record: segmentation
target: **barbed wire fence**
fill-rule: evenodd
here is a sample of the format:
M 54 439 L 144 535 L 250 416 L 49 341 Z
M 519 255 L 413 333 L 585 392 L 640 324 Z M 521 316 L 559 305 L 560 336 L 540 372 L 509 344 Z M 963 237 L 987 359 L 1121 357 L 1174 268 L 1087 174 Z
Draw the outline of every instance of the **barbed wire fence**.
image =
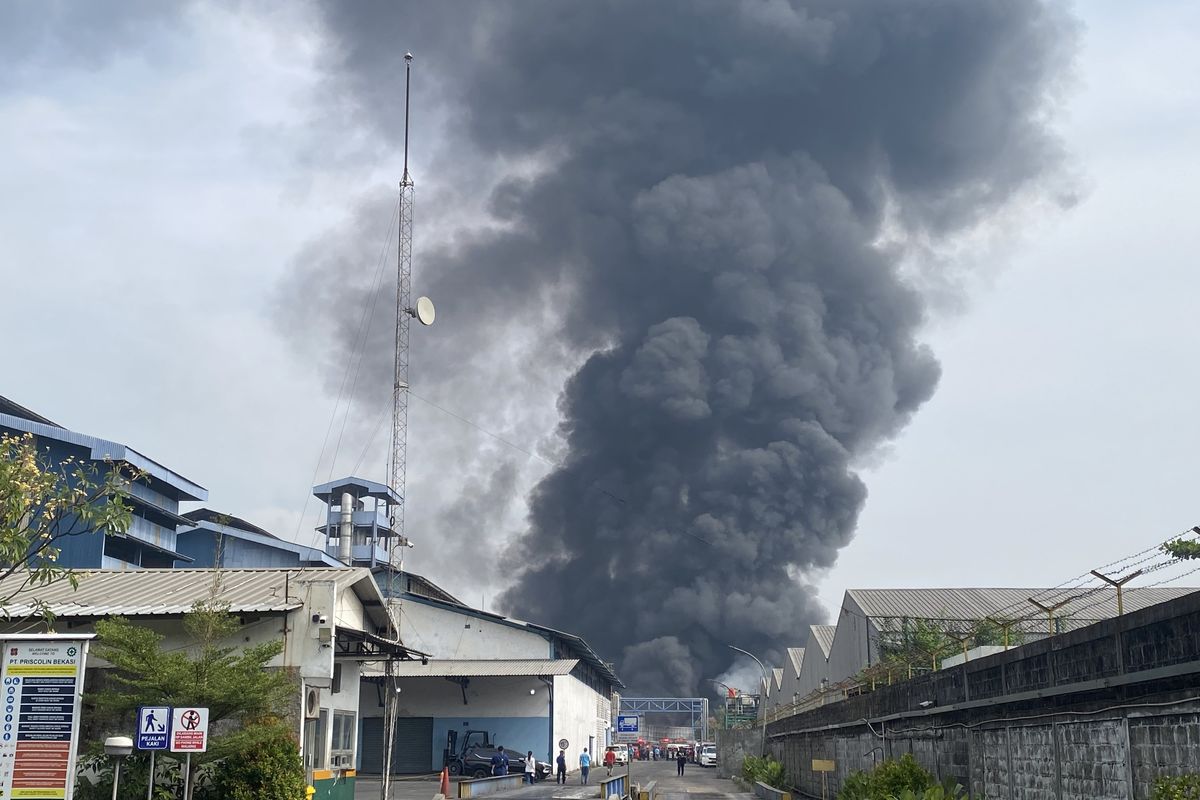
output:
M 880 660 L 854 676 L 826 686 L 787 705 L 781 705 L 768 714 L 769 721 L 800 713 L 824 704 L 941 668 L 942 661 L 961 652 L 965 656 L 974 647 L 982 645 L 1012 646 L 1073 630 L 1162 601 L 1161 592 L 1151 592 L 1200 572 L 1200 558 L 1175 556 L 1167 546 L 1181 542 L 1192 548 L 1200 546 L 1200 525 L 1133 553 L 1088 570 L 1047 589 L 1011 591 L 1009 597 L 983 613 L 971 616 L 949 614 L 931 615 L 865 615 L 876 632 Z

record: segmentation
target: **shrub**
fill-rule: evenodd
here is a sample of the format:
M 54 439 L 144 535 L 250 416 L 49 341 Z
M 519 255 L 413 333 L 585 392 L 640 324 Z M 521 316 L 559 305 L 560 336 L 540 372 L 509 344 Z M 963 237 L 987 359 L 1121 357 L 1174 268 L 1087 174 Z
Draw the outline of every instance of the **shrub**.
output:
M 1174 777 L 1163 777 L 1156 780 L 1153 785 L 1151 800 L 1200 800 L 1200 775 L 1193 774 Z
M 931 789 L 942 789 L 931 774 L 919 765 L 910 753 L 897 760 L 889 759 L 878 765 L 872 773 L 856 772 L 849 776 L 838 795 L 838 800 L 892 800 L 908 791 L 916 798 L 925 798 L 925 792 Z M 942 797 L 955 797 L 943 791 Z
M 253 745 L 245 747 L 229 755 L 213 773 L 212 796 L 228 800 L 294 800 L 305 797 L 306 780 L 297 743 L 285 730 L 275 726 L 249 730 L 245 733 L 253 733 Z
M 113 760 L 106 756 L 92 754 L 83 756 L 78 760 L 74 800 L 109 800 L 112 796 L 114 772 Z M 146 751 L 135 751 L 132 755 L 123 760 L 121 773 L 120 796 L 143 798 L 147 797 L 149 757 Z M 156 760 L 154 800 L 175 800 L 180 794 L 183 782 L 180 764 L 167 754 L 160 752 Z
M 892 796 L 889 800 L 957 800 L 962 797 L 964 789 L 959 783 L 952 786 L 946 785 L 935 786 L 927 789 L 923 792 L 915 792 L 910 789 L 904 790 L 901 794 Z
M 761 758 L 753 756 L 747 756 L 743 762 L 742 771 L 742 777 L 752 784 L 760 781 L 776 789 L 784 789 L 786 778 L 782 763 L 768 757 Z

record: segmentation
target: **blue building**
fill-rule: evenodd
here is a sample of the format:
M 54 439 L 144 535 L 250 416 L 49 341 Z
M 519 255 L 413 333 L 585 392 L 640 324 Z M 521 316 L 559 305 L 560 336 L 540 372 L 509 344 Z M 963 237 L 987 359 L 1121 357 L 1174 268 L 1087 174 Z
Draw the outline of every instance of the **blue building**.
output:
M 139 475 L 131 484 L 128 502 L 132 509 L 132 523 L 124 534 L 92 531 L 59 539 L 59 564 L 72 569 L 99 568 L 118 569 L 169 568 L 192 559 L 177 551 L 176 526 L 191 522 L 179 514 L 179 502 L 207 500 L 207 490 L 128 446 L 70 430 L 4 397 L 0 397 L 0 433 L 33 435 L 40 452 L 56 465 L 72 457 L 78 462 L 95 464 L 101 471 L 111 470 L 114 465 L 128 465 Z
M 401 541 L 393 529 L 387 511 L 399 496 L 383 484 L 357 477 L 348 477 L 315 486 L 312 493 L 325 504 L 324 521 L 315 531 L 326 538 L 322 549 L 285 540 L 245 520 L 205 508 L 186 513 L 177 533 L 177 551 L 191 560 L 189 566 L 237 568 L 327 566 L 350 566 L 371 568 L 382 588 L 385 583 L 393 542 Z M 349 523 L 350 536 L 342 538 L 343 521 Z M 350 519 L 343 520 L 343 500 Z
M 280 539 L 267 531 L 242 519 L 203 508 L 184 514 L 185 522 L 177 530 L 177 551 L 191 560 L 189 567 L 218 567 L 234 569 L 281 567 L 332 567 L 342 566 L 341 562 L 319 549 Z

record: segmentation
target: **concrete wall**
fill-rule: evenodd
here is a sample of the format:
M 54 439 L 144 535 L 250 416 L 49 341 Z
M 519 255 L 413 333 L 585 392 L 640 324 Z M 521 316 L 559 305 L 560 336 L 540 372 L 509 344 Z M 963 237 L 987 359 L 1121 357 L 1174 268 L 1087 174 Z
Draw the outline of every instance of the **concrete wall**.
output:
M 820 796 L 820 776 L 811 772 L 812 758 L 834 759 L 838 770 L 830 775 L 830 791 L 835 794 L 849 773 L 909 752 L 939 779 L 952 778 L 970 789 L 971 796 L 1023 800 L 1146 800 L 1156 777 L 1200 771 L 1200 637 L 1200 597 L 1199 593 L 1113 619 L 780 720 L 769 727 L 768 749 L 785 764 L 791 782 L 800 793 Z
M 584 747 L 590 747 L 590 753 L 594 756 L 597 749 L 601 750 L 608 744 L 611 713 L 611 702 L 575 677 L 570 675 L 554 677 L 554 695 L 553 754 L 557 757 L 557 741 L 566 738 L 570 744 L 567 753 L 568 768 L 578 769 L 578 759 Z
M 717 730 L 715 736 L 718 757 L 716 769 L 718 777 L 726 778 L 740 774 L 743 761 L 748 756 L 759 756 L 762 751 L 762 728 L 749 729 Z

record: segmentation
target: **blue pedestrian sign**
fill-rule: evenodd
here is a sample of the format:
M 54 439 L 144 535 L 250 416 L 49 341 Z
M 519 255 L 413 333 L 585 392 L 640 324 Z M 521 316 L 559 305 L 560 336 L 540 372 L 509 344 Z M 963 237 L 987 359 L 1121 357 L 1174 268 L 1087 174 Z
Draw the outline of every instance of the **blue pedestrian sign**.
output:
M 138 750 L 166 750 L 169 746 L 171 707 L 140 707 L 138 711 L 136 746 Z
M 639 733 L 639 719 L 637 715 L 618 715 L 617 722 L 617 729 L 618 733 Z

